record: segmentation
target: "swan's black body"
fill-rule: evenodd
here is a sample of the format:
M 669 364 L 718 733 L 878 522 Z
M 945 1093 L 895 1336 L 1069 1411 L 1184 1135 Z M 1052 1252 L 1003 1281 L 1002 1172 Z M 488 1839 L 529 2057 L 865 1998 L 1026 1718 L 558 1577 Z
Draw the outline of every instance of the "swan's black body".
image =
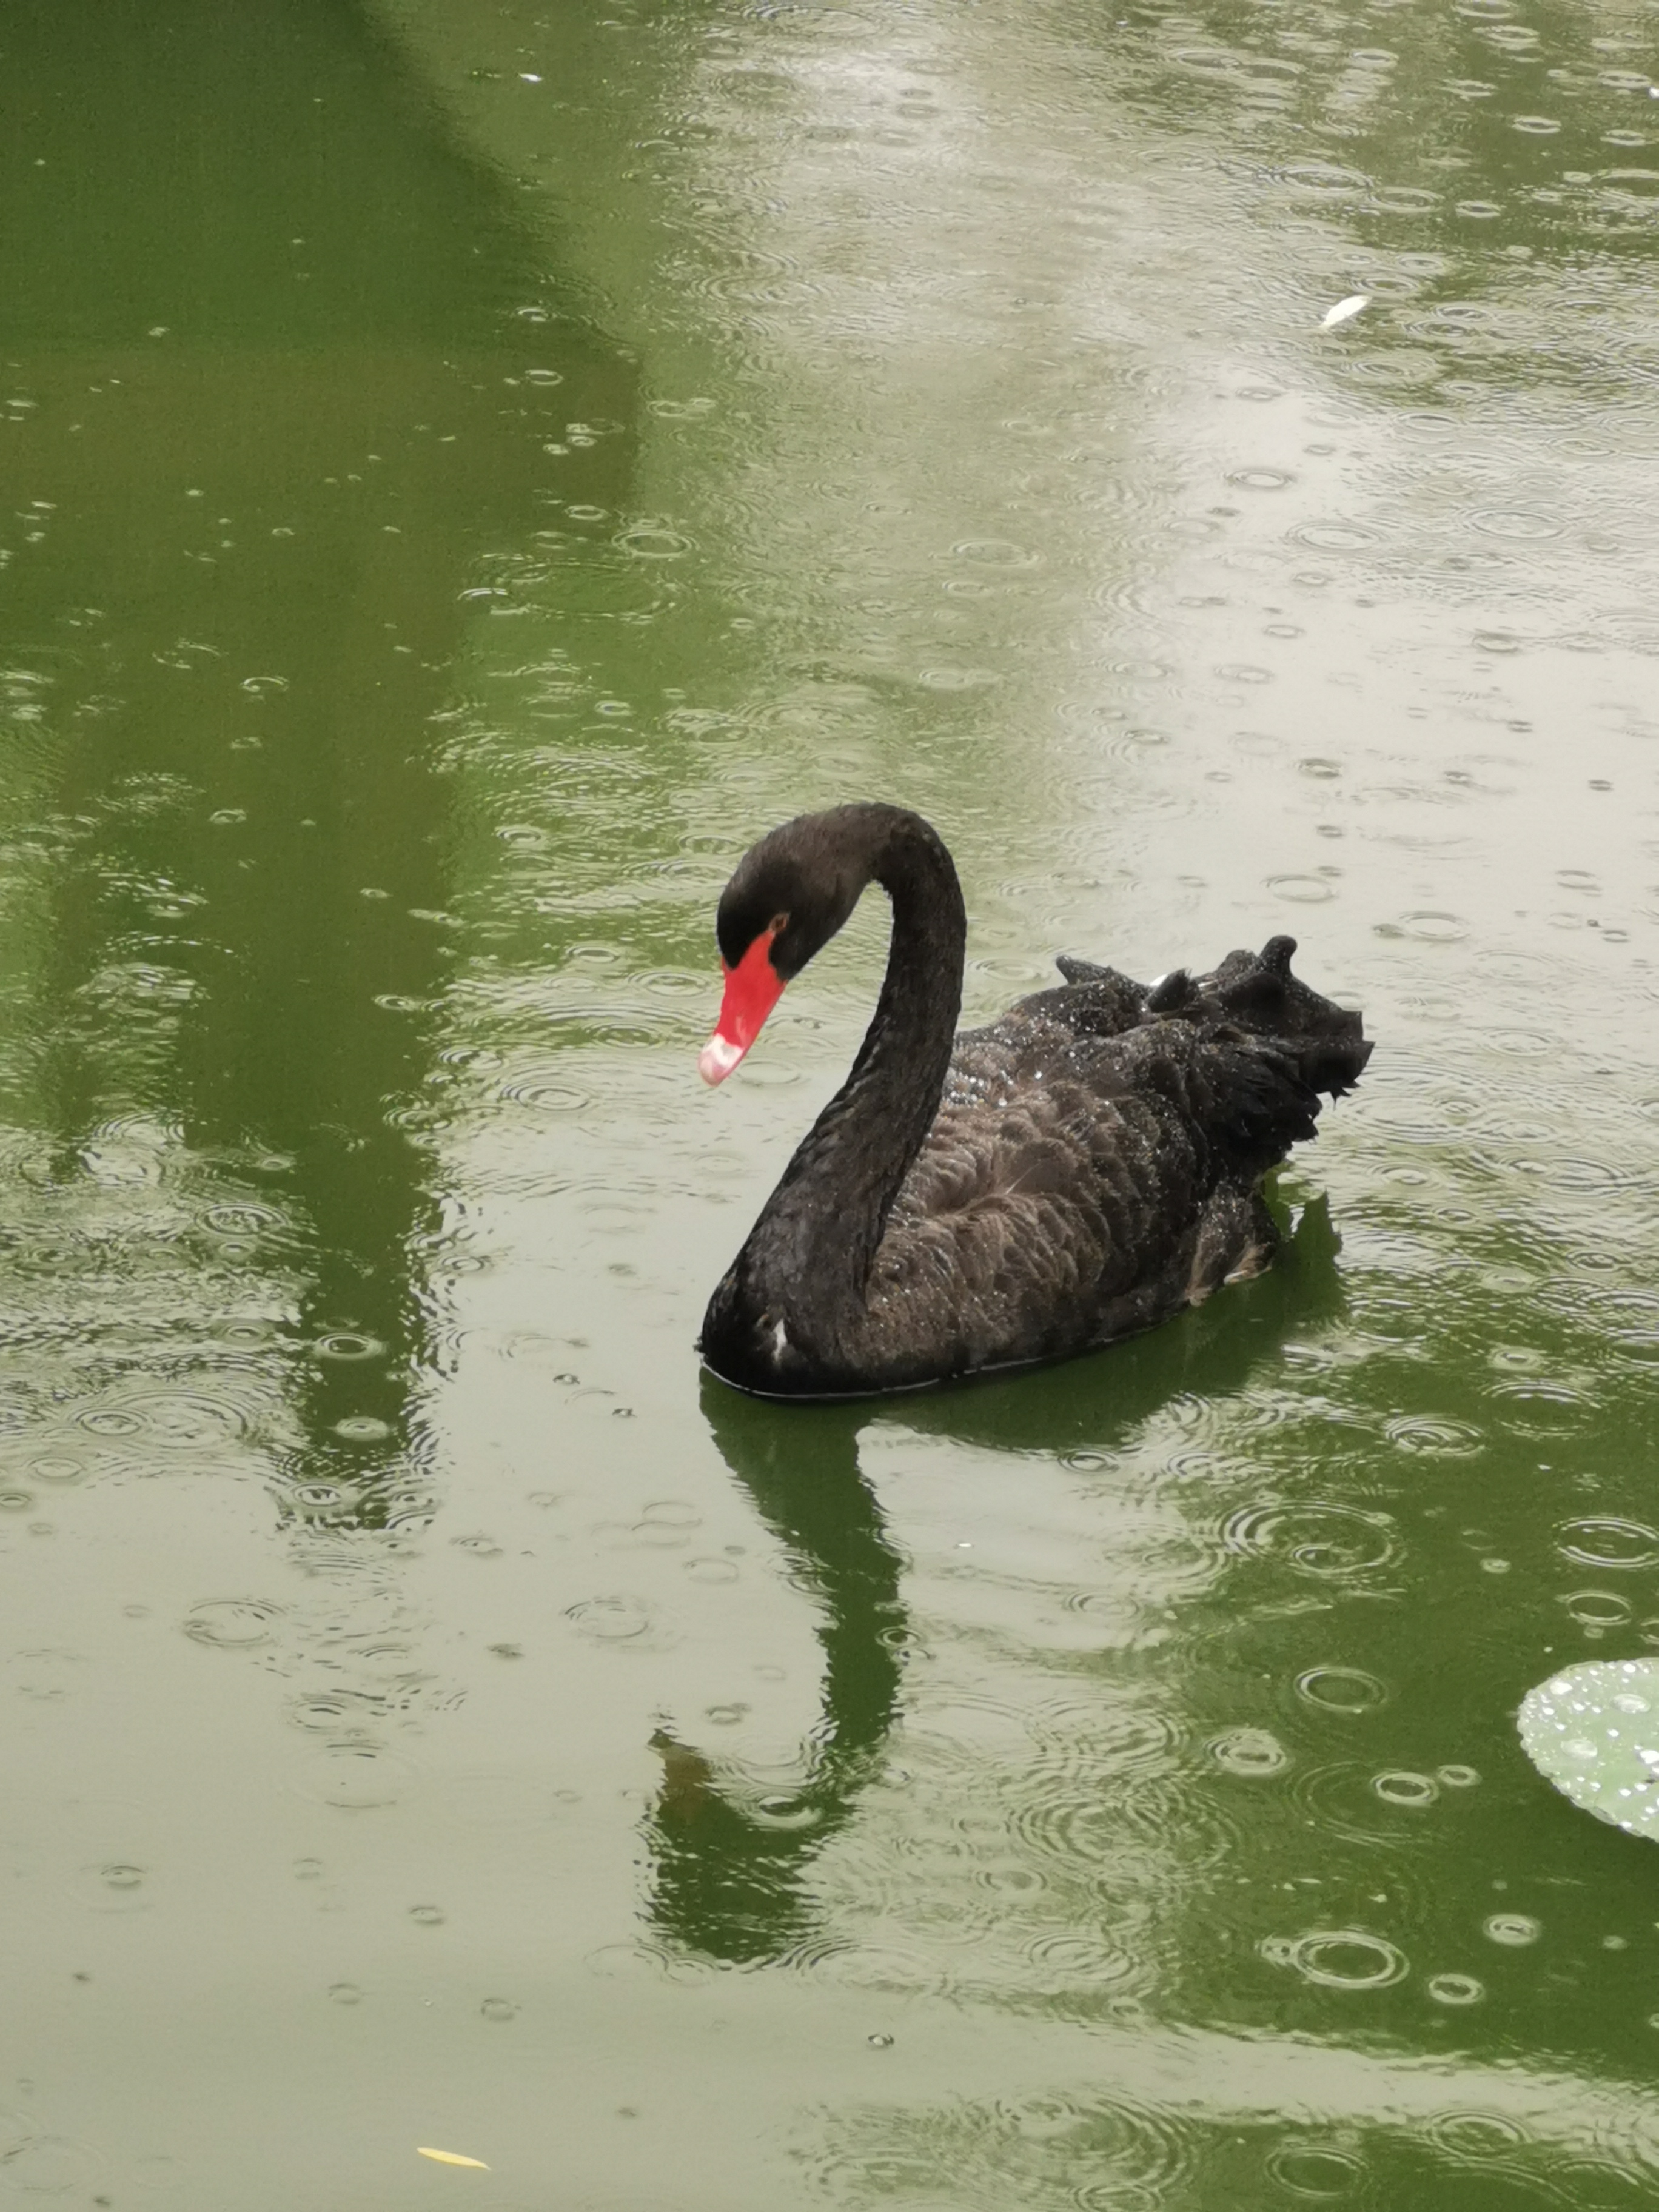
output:
M 1294 1142 L 1314 1136 L 1321 1092 L 1335 1096 L 1356 1082 L 1371 1052 L 1359 1017 L 1320 997 L 1289 973 L 1293 940 L 1276 937 L 1258 957 L 1235 951 L 1204 977 L 1176 972 L 1150 989 L 1109 969 L 1062 959 L 1066 986 L 1027 997 L 991 1027 L 957 1035 L 966 931 L 963 902 L 949 853 L 921 817 L 890 806 L 858 804 L 789 822 L 750 848 L 721 898 L 716 932 L 729 969 L 769 929 L 772 966 L 787 981 L 842 927 L 868 881 L 880 882 L 893 901 L 892 947 L 878 1009 L 848 1079 L 799 1148 L 707 1310 L 700 1346 L 708 1368 L 735 1388 L 774 1397 L 811 1398 L 877 1394 L 1066 1357 L 1143 1329 L 1267 1261 L 1275 1236 L 1259 1186 Z

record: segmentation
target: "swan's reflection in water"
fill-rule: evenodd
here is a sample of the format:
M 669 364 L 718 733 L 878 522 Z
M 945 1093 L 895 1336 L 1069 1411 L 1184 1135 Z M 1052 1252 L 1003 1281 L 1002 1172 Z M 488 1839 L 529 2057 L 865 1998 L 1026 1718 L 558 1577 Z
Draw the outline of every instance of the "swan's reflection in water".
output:
M 824 1661 L 821 1711 L 799 1784 L 783 1797 L 740 1803 L 702 1754 L 659 1731 L 653 1741 L 664 1759 L 664 1784 L 651 1823 L 655 1877 L 652 1915 L 663 1935 L 728 1963 L 755 1963 L 795 1948 L 811 1931 L 811 1906 L 802 1884 L 813 1859 L 850 1815 L 860 1789 L 877 1768 L 898 1707 L 904 1626 L 899 1555 L 889 1538 L 878 1504 L 859 1470 L 857 1442 L 870 1407 L 781 1407 L 744 1398 L 706 1376 L 702 1402 L 720 1449 L 791 1562 L 793 1577 L 818 1603 Z
M 741 1789 L 699 1749 L 660 1729 L 652 1741 L 663 1759 L 663 1784 L 648 1819 L 652 1922 L 663 1938 L 723 1963 L 754 1965 L 797 1951 L 816 1931 L 811 1869 L 827 1844 L 852 1817 L 860 1792 L 878 1771 L 900 1706 L 907 1627 L 901 1558 L 860 1465 L 860 1436 L 882 1421 L 1010 1455 L 1115 1449 L 1180 1392 L 1219 1400 L 1243 1389 L 1296 1334 L 1338 1318 L 1345 1304 L 1336 1237 L 1323 1197 L 1306 1206 L 1269 1272 L 1149 1336 L 1040 1373 L 889 1401 L 791 1408 L 744 1397 L 705 1376 L 702 1405 L 720 1450 L 790 1560 L 793 1579 L 817 1601 L 823 1657 L 820 1714 L 794 1786 L 767 1798 Z

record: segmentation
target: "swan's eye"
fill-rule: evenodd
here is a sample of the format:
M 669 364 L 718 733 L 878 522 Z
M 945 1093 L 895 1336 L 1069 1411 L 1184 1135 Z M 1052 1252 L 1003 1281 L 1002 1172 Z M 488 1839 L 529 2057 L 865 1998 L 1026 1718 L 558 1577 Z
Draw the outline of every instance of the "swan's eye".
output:
M 787 911 L 775 915 L 768 926 L 768 934 L 774 938 L 781 933 L 787 927 L 791 918 Z

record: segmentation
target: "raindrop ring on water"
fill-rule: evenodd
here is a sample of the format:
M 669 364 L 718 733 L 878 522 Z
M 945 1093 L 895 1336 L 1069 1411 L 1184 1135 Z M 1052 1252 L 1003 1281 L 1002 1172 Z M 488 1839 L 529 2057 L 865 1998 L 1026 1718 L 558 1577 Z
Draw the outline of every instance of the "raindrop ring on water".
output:
M 1356 1715 L 1371 1711 L 1388 1701 L 1388 1687 L 1377 1678 L 1358 1668 L 1323 1665 L 1308 1670 L 1297 1677 L 1294 1685 L 1298 1696 L 1310 1705 L 1327 1711 Z
M 1380 1773 L 1372 1778 L 1371 1788 L 1375 1794 L 1388 1803 L 1417 1808 L 1425 1808 L 1437 1801 L 1439 1790 L 1437 1782 L 1427 1775 L 1403 1770 L 1395 1770 Z
M 204 1601 L 193 1607 L 183 1623 L 185 1633 L 198 1644 L 226 1649 L 251 1649 L 270 1641 L 272 1625 L 285 1609 L 275 1601 L 258 1599 L 227 1599 Z
M 1562 1524 L 1557 1532 L 1557 1547 L 1563 1556 L 1576 1563 L 1600 1568 L 1645 1569 L 1659 1564 L 1659 1533 L 1644 1524 L 1613 1516 L 1595 1516 L 1572 1520 Z
M 338 1362 L 355 1362 L 370 1359 L 385 1354 L 387 1346 L 375 1338 L 362 1332 L 343 1329 L 330 1332 L 316 1340 L 314 1349 L 319 1357 Z
M 1490 1916 L 1483 1924 L 1483 1932 L 1489 1940 L 1506 1948 L 1521 1948 L 1528 1946 L 1537 1941 L 1541 1932 L 1541 1924 L 1534 1918 L 1525 1914 L 1504 1912 Z
M 1392 1985 L 1407 1978 L 1409 1964 L 1399 1948 L 1384 1939 L 1355 1929 L 1314 1930 L 1274 1950 L 1274 1961 L 1291 1966 L 1307 1980 L 1322 1987 L 1353 1990 L 1368 1990 Z
M 1601 1630 L 1625 1626 L 1633 1615 L 1631 1601 L 1620 1593 L 1589 1589 L 1566 1593 L 1560 1601 L 1573 1620 L 1587 1629 Z
M 1217 1765 L 1233 1774 L 1249 1778 L 1266 1777 L 1283 1771 L 1289 1763 L 1289 1753 L 1273 1732 L 1259 1727 L 1244 1726 L 1234 1729 L 1212 1740 L 1206 1748 Z
M 565 1609 L 565 1617 L 574 1622 L 584 1634 L 605 1643 L 625 1642 L 643 1635 L 652 1625 L 654 1610 L 646 1600 L 624 1594 L 610 1594 L 585 1600 Z
M 328 1746 L 309 1759 L 295 1786 L 310 1801 L 349 1811 L 372 1810 L 393 1804 L 416 1784 L 421 1771 L 411 1759 L 368 1742 L 345 1739 Z
M 1312 2202 L 1331 2202 L 1351 2193 L 1364 2172 L 1359 2160 L 1346 2152 L 1311 2143 L 1288 2143 L 1276 2148 L 1264 2162 L 1268 2177 L 1294 2197 Z
M 1505 2116 L 1494 2112 L 1472 2111 L 1447 2113 L 1431 2122 L 1425 2133 L 1440 2152 L 1460 2162 L 1484 2162 L 1501 2158 L 1523 2145 L 1528 2138 L 1520 2124 Z
M 1383 1433 L 1396 1449 L 1419 1455 L 1439 1457 L 1470 1456 L 1484 1449 L 1485 1438 L 1474 1425 L 1431 1415 L 1404 1416 L 1387 1423 Z
M 1228 1550 L 1282 1559 L 1299 1571 L 1328 1577 L 1360 1573 L 1387 1565 L 1398 1555 L 1399 1545 L 1389 1517 L 1338 1504 L 1314 1501 L 1300 1505 L 1258 1505 L 1243 1508 L 1229 1517 L 1222 1532 Z

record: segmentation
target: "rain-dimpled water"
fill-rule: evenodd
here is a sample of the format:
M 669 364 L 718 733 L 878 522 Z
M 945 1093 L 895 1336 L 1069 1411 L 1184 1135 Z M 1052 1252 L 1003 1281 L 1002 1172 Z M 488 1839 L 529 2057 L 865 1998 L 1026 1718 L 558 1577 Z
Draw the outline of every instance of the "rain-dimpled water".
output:
M 908 7 L 386 0 L 16 3 L 0 21 L 0 2198 L 66 2206 L 853 2212 L 1248 2212 L 1324 2203 L 1437 2212 L 1659 2203 L 1659 1857 L 1551 1789 L 1516 1734 L 1528 1691 L 1659 1649 L 1656 663 L 1659 653 L 1658 109 L 1652 5 L 1505 0 L 918 0 Z M 703 1304 L 863 1033 L 885 960 L 886 904 L 873 892 L 718 1093 L 696 1080 L 720 992 L 714 905 L 744 848 L 789 815 L 867 797 L 921 811 L 954 852 L 969 915 L 964 1019 L 989 1019 L 1073 952 L 1145 978 L 1294 934 L 1299 974 L 1367 1018 L 1371 1066 L 1272 1182 L 1279 1261 L 1155 1332 L 1060 1367 L 917 1397 L 809 1408 L 746 1401 L 698 1371 Z

